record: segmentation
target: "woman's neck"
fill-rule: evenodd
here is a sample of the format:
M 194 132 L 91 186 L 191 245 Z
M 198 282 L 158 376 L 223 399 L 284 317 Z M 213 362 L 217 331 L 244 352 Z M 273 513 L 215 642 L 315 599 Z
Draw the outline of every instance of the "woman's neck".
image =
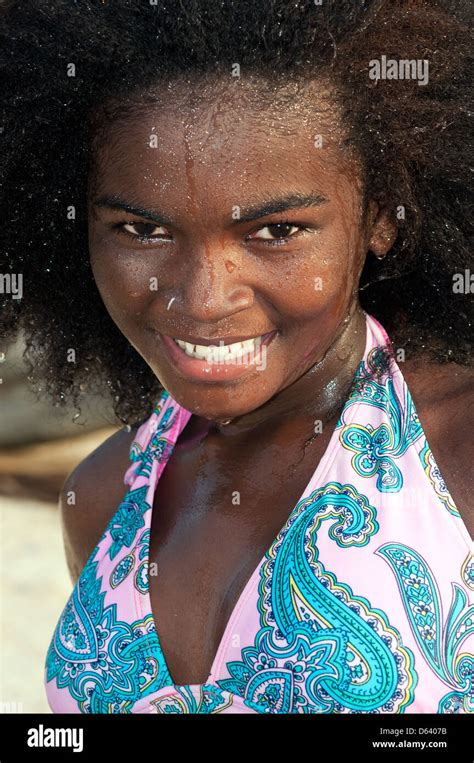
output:
M 257 436 L 275 428 L 297 425 L 310 419 L 320 422 L 322 426 L 335 415 L 345 400 L 353 377 L 363 355 L 366 342 L 366 318 L 361 308 L 357 306 L 354 311 L 341 325 L 337 337 L 321 358 L 296 380 L 287 387 L 281 390 L 259 408 L 232 419 L 227 423 L 223 420 L 211 420 L 200 418 L 201 428 L 206 431 L 212 430 L 226 438 L 232 438 L 242 434 L 251 432 Z

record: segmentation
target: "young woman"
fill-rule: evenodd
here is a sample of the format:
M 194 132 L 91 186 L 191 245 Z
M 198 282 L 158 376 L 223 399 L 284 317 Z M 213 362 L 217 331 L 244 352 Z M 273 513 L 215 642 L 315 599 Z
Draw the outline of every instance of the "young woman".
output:
M 61 498 L 66 553 L 74 588 L 54 632 L 46 661 L 46 691 L 54 712 L 461 713 L 473 712 L 474 620 L 472 427 L 473 405 L 468 230 L 467 66 L 470 44 L 461 2 L 453 12 L 442 2 L 248 2 L 55 2 L 6 5 L 1 20 L 2 112 L 2 273 L 23 275 L 23 299 L 5 293 L 2 321 L 7 338 L 24 329 L 33 374 L 54 402 L 79 401 L 98 382 L 110 391 L 122 428 L 79 465 L 67 479 Z

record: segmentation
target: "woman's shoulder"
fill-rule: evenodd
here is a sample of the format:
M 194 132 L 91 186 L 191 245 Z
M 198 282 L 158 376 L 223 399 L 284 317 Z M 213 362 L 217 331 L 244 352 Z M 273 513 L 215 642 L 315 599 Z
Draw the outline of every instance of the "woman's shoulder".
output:
M 130 448 L 136 434 L 138 425 L 129 431 L 122 429 L 112 435 L 76 466 L 66 479 L 60 494 L 59 502 L 66 558 L 71 579 L 75 582 L 126 491 L 124 475 L 130 464 Z
M 422 358 L 398 364 L 412 397 L 419 416 L 428 417 L 437 430 L 443 430 L 445 435 L 449 433 L 454 438 L 463 431 L 469 432 L 474 423 L 474 366 L 465 366 L 454 362 L 444 363 L 438 363 Z
M 420 359 L 398 364 L 402 373 L 411 395 L 422 427 L 439 469 L 468 529 L 472 535 L 474 528 L 474 471 L 472 467 L 474 460 L 474 368 L 451 362 L 440 363 Z
M 399 363 L 399 367 L 409 384 L 419 390 L 424 390 L 427 402 L 433 402 L 437 399 L 443 398 L 447 396 L 452 397 L 472 393 L 472 387 L 474 379 L 474 365 L 464 365 L 454 362 L 437 362 L 431 359 L 423 357 L 416 357 Z

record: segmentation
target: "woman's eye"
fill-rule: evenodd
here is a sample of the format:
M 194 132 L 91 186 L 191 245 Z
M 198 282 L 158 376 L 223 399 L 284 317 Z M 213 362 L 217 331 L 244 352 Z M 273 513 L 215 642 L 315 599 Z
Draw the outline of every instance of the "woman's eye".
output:
M 129 235 L 140 240 L 146 240 L 165 237 L 167 234 L 162 232 L 165 230 L 162 226 L 158 226 L 152 223 L 136 222 L 132 222 L 128 223 L 121 223 L 117 226 L 121 231 L 125 232 Z
M 298 233 L 308 229 L 303 226 L 294 224 L 289 222 L 280 222 L 267 225 L 259 229 L 256 233 L 252 234 L 249 238 L 261 241 L 269 245 L 279 245 L 287 243 L 291 238 L 295 238 Z M 152 223 L 140 222 L 130 222 L 128 223 L 119 223 L 114 226 L 119 232 L 124 234 L 139 241 L 146 242 L 167 238 L 166 230 L 163 226 L 159 226 Z
M 285 243 L 290 238 L 294 238 L 296 233 L 305 229 L 303 226 L 295 225 L 291 223 L 282 222 L 267 225 L 259 229 L 256 234 L 252 234 L 250 238 L 274 244 Z

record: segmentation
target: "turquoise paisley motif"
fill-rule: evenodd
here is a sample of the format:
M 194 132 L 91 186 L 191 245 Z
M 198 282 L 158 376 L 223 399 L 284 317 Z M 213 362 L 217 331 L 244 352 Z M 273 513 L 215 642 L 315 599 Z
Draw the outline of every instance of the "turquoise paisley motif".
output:
M 113 541 L 108 551 L 112 559 L 124 548 L 133 546 L 140 528 L 144 525 L 143 515 L 150 507 L 146 500 L 147 486 L 128 492 L 107 526 L 81 574 L 56 627 L 46 658 L 46 672 L 47 682 L 55 678 L 58 688 L 67 688 L 83 713 L 129 713 L 138 700 L 170 682 L 170 677 L 160 650 L 152 614 L 131 623 L 118 620 L 116 604 L 106 606 L 102 578 L 97 576 L 99 562 L 95 560 L 102 542 L 109 532 Z M 111 573 L 116 586 L 130 573 L 130 558 L 140 550 L 139 559 L 143 557 L 143 544 L 148 540 L 149 530 L 144 530 L 133 551 L 122 558 Z
M 152 466 L 155 461 L 158 463 L 168 458 L 173 448 L 173 443 L 165 437 L 166 433 L 170 430 L 173 425 L 177 410 L 176 406 L 170 405 L 162 415 L 160 422 L 155 431 L 150 439 L 146 448 L 139 456 L 140 463 L 135 476 L 141 476 L 150 477 Z M 160 404 L 164 403 L 162 398 Z
M 115 588 L 123 582 L 128 576 L 134 567 L 135 565 L 135 557 L 133 553 L 130 553 L 120 560 L 115 567 L 109 577 L 109 581 L 111 588 Z
M 201 685 L 193 685 L 198 694 L 197 698 L 189 685 L 174 685 L 167 694 L 149 702 L 154 707 L 157 713 L 164 714 L 216 714 L 232 707 L 233 701 L 233 697 L 228 693 L 211 684 L 205 684 Z
M 144 514 L 150 507 L 146 499 L 148 489 L 147 485 L 133 490 L 128 491 L 108 527 L 112 541 L 109 550 L 110 559 L 114 559 L 123 547 L 130 547 L 135 539 L 137 531 L 145 525 Z
M 441 699 L 437 713 L 458 713 L 462 707 L 466 713 L 474 713 L 474 655 L 460 652 L 461 645 L 470 634 L 474 633 L 474 605 L 468 606 L 466 592 L 457 584 L 452 582 L 452 603 L 445 622 L 443 622 L 441 599 L 434 576 L 428 565 L 419 553 L 405 545 L 394 543 L 388 543 L 378 548 L 377 553 L 387 561 L 395 574 L 412 632 L 425 659 L 435 673 L 452 690 Z
M 338 425 L 341 429 L 340 441 L 344 448 L 353 452 L 352 465 L 357 474 L 364 478 L 377 477 L 376 486 L 380 492 L 399 492 L 403 484 L 403 475 L 395 461 L 405 453 L 408 447 L 423 434 L 421 426 L 410 394 L 406 388 L 405 399 L 401 402 L 396 393 L 391 376 L 387 375 L 384 382 L 375 380 L 371 374 L 370 367 L 362 361 L 356 374 L 350 395 L 344 406 Z M 345 415 L 351 406 L 358 403 L 363 403 L 385 411 L 388 421 L 374 428 L 370 424 L 345 424 Z
M 378 531 L 375 508 L 352 486 L 334 482 L 314 491 L 296 506 L 286 525 L 267 553 L 267 559 L 260 572 L 259 599 L 260 627 L 253 646 L 242 649 L 242 661 L 228 662 L 226 667 L 232 678 L 217 681 L 218 685 L 245 698 L 247 704 L 260 712 L 277 713 L 363 713 L 402 712 L 413 700 L 417 679 L 411 651 L 402 645 L 400 634 L 389 623 L 385 613 L 372 607 L 364 597 L 355 596 L 349 586 L 339 582 L 318 559 L 317 533 L 323 521 L 332 523 L 327 533 L 339 546 L 356 549 L 365 546 Z
M 67 688 L 70 694 L 77 702 L 82 713 L 129 713 L 136 702 L 143 697 L 169 683 L 169 675 L 160 653 L 152 615 L 131 623 L 118 621 L 116 604 L 104 606 L 105 593 L 101 591 L 102 578 L 95 577 L 98 564 L 91 557 L 82 573 L 57 626 L 47 654 L 46 663 L 46 675 L 48 681 L 55 679 L 59 688 Z
M 136 437 L 131 443 L 129 451 L 130 460 L 139 467 L 143 458 L 143 453 L 142 446 Z M 153 414 L 156 418 L 160 415 L 164 405 L 170 394 L 164 389 L 161 394 L 160 398 L 153 411 Z M 147 425 L 147 422 L 143 423 Z M 149 425 L 150 420 L 148 420 Z
M 436 494 L 443 505 L 454 517 L 461 518 L 460 514 L 454 503 L 434 458 L 433 454 L 425 438 L 423 447 L 419 453 L 419 457 L 426 475 Z
M 146 529 L 142 533 L 135 546 L 133 551 L 121 559 L 114 568 L 110 574 L 109 581 L 111 588 L 115 588 L 126 580 L 128 576 L 135 567 L 136 563 L 136 559 L 135 554 L 138 553 L 138 560 L 142 560 L 146 557 L 148 547 L 150 540 L 150 530 Z M 147 579 L 146 571 L 147 565 L 146 561 L 141 561 L 138 569 L 135 575 L 135 580 L 140 580 L 140 584 L 135 583 L 135 587 L 142 593 L 146 593 L 147 589 Z

